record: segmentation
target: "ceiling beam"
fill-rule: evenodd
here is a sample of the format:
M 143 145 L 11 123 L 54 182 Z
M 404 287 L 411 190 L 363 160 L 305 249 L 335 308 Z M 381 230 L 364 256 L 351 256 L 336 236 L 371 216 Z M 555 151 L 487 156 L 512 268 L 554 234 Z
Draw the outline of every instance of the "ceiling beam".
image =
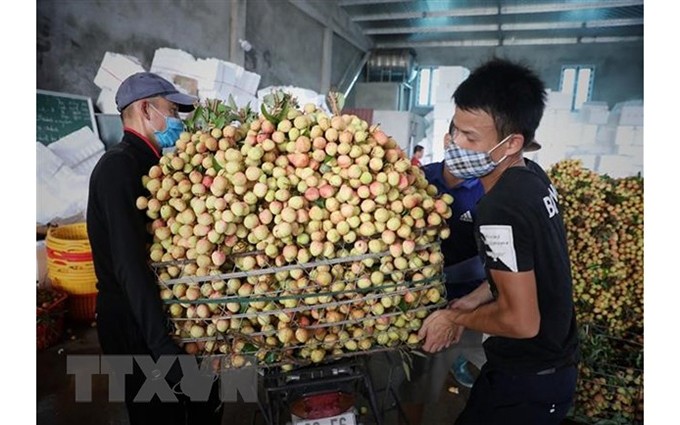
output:
M 501 6 L 501 14 L 514 14 L 537 13 L 553 12 L 570 11 L 606 8 L 629 7 L 634 6 L 643 6 L 643 0 L 605 0 L 594 2 L 560 2 L 532 4 L 525 4 L 505 6 Z
M 486 46 L 490 47 L 501 46 L 543 45 L 576 44 L 582 43 L 586 44 L 591 43 L 615 43 L 643 41 L 643 36 L 621 36 L 603 37 L 599 36 L 597 37 L 562 37 L 530 38 L 509 38 L 503 39 L 502 43 L 497 39 L 476 39 L 414 42 L 413 41 L 397 42 L 376 43 L 376 49 L 436 48 L 447 47 L 479 47 Z
M 595 37 L 582 37 L 580 40 L 581 43 L 605 43 L 626 42 L 630 42 L 643 41 L 645 37 L 641 36 L 613 36 L 609 37 L 603 36 L 597 36 Z
M 500 7 L 500 14 L 521 14 L 555 12 L 607 8 L 627 7 L 634 6 L 643 6 L 643 0 L 608 0 L 603 1 L 584 3 L 566 3 L 562 2 L 558 3 L 550 3 L 504 6 Z M 499 8 L 495 7 L 480 7 L 476 8 L 459 8 L 447 10 L 431 11 L 421 11 L 356 15 L 351 18 L 354 22 L 389 20 L 418 19 L 449 17 L 480 16 L 490 16 L 499 14 Z
M 459 40 L 437 41 L 409 42 L 410 41 L 402 42 L 398 42 L 376 43 L 376 49 L 389 49 L 412 48 L 417 48 L 432 47 L 436 48 L 441 47 L 470 47 L 493 46 L 498 46 L 500 42 L 496 39 L 472 39 L 468 40 Z
M 356 15 L 351 18 L 354 22 L 369 21 L 390 20 L 413 19 L 424 19 L 429 18 L 452 17 L 477 16 L 483 16 L 498 15 L 498 8 L 494 7 L 484 7 L 482 8 L 465 8 L 448 10 L 434 11 L 411 12 L 391 13 L 384 13 L 364 15 Z
M 400 3 L 411 2 L 415 0 L 341 0 L 337 3 L 340 7 L 349 6 L 362 5 L 366 5 L 383 3 Z
M 472 25 L 456 25 L 432 27 L 424 26 L 382 28 L 368 29 L 364 29 L 364 34 L 371 35 L 403 34 L 424 33 L 435 33 L 460 32 L 497 31 L 500 27 L 496 24 L 476 24 Z
M 630 19 L 617 19 L 586 21 L 556 22 L 514 23 L 501 24 L 500 27 L 496 24 L 448 25 L 450 26 L 407 26 L 384 28 L 371 28 L 363 30 L 365 35 L 372 35 L 406 34 L 427 33 L 475 32 L 502 31 L 521 31 L 544 30 L 572 29 L 591 28 L 600 28 L 630 26 L 639 26 L 643 25 L 643 18 L 632 18 Z
M 501 25 L 501 31 L 507 31 L 543 30 L 564 29 L 597 28 L 599 28 L 630 26 L 642 26 L 645 21 L 641 18 L 631 18 L 629 19 L 613 19 L 586 21 L 571 21 L 545 22 L 523 23 L 510 23 Z

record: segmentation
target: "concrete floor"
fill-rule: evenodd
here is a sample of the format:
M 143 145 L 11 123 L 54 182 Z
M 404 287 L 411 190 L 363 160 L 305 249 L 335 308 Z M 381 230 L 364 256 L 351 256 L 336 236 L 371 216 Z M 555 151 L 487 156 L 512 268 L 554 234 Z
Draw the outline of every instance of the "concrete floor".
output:
M 125 425 L 129 423 L 124 403 L 108 402 L 108 378 L 103 375 L 94 375 L 92 379 L 92 402 L 75 402 L 75 376 L 66 373 L 66 357 L 70 354 L 100 354 L 94 325 L 69 323 L 62 342 L 48 349 L 37 353 L 37 425 L 70 425 L 77 424 L 100 425 Z M 442 392 L 437 400 L 426 407 L 424 423 L 429 425 L 452 424 L 465 405 L 469 390 L 459 385 L 449 373 Z M 266 423 L 259 413 L 257 403 L 225 403 L 223 424 L 238 425 L 259 425 Z M 383 423 L 389 425 L 397 423 L 397 412 L 383 390 L 376 384 L 376 394 L 379 401 L 388 400 L 383 406 Z M 374 423 L 369 414 L 360 418 L 360 423 L 366 425 Z M 448 390 L 457 390 L 457 394 Z
M 129 423 L 124 403 L 108 402 L 108 377 L 95 374 L 92 378 L 92 402 L 75 402 L 75 376 L 66 372 L 66 355 L 91 354 L 99 354 L 99 346 L 97 341 L 96 328 L 88 324 L 71 323 L 67 325 L 67 331 L 61 343 L 37 353 L 37 424 L 42 425 L 70 425 L 77 424 L 100 425 L 125 425 Z M 463 408 L 469 390 L 458 385 L 450 375 L 443 391 L 436 403 L 426 406 L 424 423 L 435 425 L 452 423 Z M 223 424 L 238 425 L 259 425 L 265 423 L 256 403 L 225 403 Z M 397 412 L 383 390 L 376 385 L 376 393 L 379 403 L 384 400 L 383 412 L 384 424 L 397 423 Z M 360 421 L 365 424 L 372 423 L 370 413 Z M 459 395 L 448 391 L 451 386 L 459 390 Z

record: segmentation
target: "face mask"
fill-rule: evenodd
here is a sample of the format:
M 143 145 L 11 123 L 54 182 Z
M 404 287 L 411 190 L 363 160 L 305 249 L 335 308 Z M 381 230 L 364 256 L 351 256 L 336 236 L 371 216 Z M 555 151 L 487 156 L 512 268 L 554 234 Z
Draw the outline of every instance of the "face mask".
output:
M 457 178 L 466 179 L 482 177 L 492 172 L 507 156 L 502 157 L 498 162 L 493 161 L 490 154 L 498 147 L 507 141 L 513 134 L 509 135 L 488 152 L 478 152 L 461 148 L 452 140 L 445 149 L 445 162 L 449 171 Z
M 152 105 L 151 106 L 157 113 L 165 118 L 165 130 L 159 131 L 154 129 L 154 135 L 161 148 L 169 148 L 174 147 L 176 142 L 179 138 L 180 134 L 184 131 L 184 123 L 178 118 L 165 116 Z

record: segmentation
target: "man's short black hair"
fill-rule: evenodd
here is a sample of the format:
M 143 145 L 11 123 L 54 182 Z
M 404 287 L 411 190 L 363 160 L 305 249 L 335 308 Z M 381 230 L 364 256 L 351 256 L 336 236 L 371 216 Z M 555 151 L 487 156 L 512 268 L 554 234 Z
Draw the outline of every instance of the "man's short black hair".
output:
M 534 138 L 536 130 L 542 117 L 546 101 L 546 92 L 544 84 L 534 72 L 525 66 L 502 59 L 494 58 L 473 71 L 467 79 L 461 83 L 454 93 L 453 97 L 456 107 L 466 111 L 479 110 L 486 112 L 493 118 L 500 139 L 514 133 L 523 134 L 525 147 Z
M 424 150 L 424 147 L 420 145 L 416 145 L 414 148 L 414 149 L 413 153 L 415 154 L 419 152 Z

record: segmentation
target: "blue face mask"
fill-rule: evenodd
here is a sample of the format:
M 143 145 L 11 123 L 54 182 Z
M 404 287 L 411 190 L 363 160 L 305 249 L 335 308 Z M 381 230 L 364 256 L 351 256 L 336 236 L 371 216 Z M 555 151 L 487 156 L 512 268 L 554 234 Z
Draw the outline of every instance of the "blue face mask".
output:
M 154 135 L 161 148 L 169 148 L 174 147 L 176 142 L 179 138 L 180 134 L 184 131 L 184 124 L 179 118 L 173 117 L 165 116 L 152 105 L 150 106 L 159 114 L 165 118 L 165 130 L 161 131 L 154 130 Z

